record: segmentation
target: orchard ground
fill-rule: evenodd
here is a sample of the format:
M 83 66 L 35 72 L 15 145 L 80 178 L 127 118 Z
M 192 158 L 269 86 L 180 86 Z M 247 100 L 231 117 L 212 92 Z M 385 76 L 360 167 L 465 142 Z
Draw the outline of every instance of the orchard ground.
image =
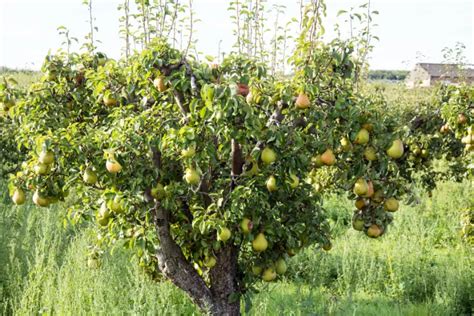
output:
M 329 253 L 317 248 L 309 248 L 289 261 L 290 277 L 274 283 L 258 285 L 260 292 L 244 298 L 241 309 L 250 315 L 297 315 L 320 314 L 343 315 L 452 315 L 469 314 L 473 308 L 472 294 L 474 278 L 472 248 L 461 237 L 463 211 L 472 206 L 472 183 L 440 183 L 431 198 L 420 191 L 418 204 L 412 207 L 403 206 L 396 214 L 396 220 L 382 239 L 374 240 L 350 229 L 353 203 L 337 195 L 326 198 L 325 207 L 331 213 L 333 248 Z M 167 281 L 157 283 L 149 279 L 134 261 L 130 262 L 131 253 L 118 246 L 102 256 L 100 268 L 94 269 L 87 268 L 88 242 L 94 238 L 94 230 L 86 226 L 74 228 L 68 225 L 64 204 L 43 210 L 30 205 L 17 207 L 12 205 L 6 193 L 6 183 L 0 183 L 0 212 L 0 314 L 43 314 L 76 315 L 118 314 L 187 315 L 200 313 L 186 296 Z M 416 102 L 429 96 L 430 90 L 405 90 L 402 86 L 376 83 L 367 88 L 385 89 L 391 111 L 399 111 L 401 116 L 406 108 L 416 106 Z

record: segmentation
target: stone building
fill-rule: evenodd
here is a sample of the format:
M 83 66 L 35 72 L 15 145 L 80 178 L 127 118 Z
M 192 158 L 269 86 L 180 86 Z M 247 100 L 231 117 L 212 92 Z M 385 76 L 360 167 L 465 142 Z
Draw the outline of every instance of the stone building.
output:
M 409 74 L 406 79 L 406 84 L 409 88 L 420 87 L 429 87 L 434 85 L 439 82 L 450 84 L 457 84 L 463 82 L 474 83 L 474 68 L 470 67 L 461 68 L 461 66 L 456 64 L 446 64 L 424 63 L 418 63 L 415 67 Z

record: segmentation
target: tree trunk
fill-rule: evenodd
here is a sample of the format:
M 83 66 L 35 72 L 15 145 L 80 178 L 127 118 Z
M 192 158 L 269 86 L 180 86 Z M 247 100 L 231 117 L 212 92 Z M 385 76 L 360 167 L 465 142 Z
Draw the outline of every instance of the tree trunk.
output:
M 240 300 L 239 281 L 237 268 L 238 252 L 238 247 L 230 244 L 222 247 L 217 254 L 217 263 L 210 271 L 211 291 L 215 308 L 214 315 L 224 315 L 229 316 L 240 315 Z
M 217 263 L 210 271 L 211 286 L 209 288 L 203 279 L 185 257 L 180 248 L 173 239 L 170 233 L 169 220 L 169 213 L 161 207 L 159 201 L 153 210 L 154 214 L 155 227 L 160 241 L 160 247 L 157 252 L 157 256 L 159 263 L 159 269 L 163 274 L 167 278 L 178 287 L 187 293 L 193 301 L 200 309 L 213 315 L 222 315 L 229 316 L 240 315 L 240 299 L 239 294 L 237 268 L 238 248 L 231 244 L 223 246 L 216 255 Z

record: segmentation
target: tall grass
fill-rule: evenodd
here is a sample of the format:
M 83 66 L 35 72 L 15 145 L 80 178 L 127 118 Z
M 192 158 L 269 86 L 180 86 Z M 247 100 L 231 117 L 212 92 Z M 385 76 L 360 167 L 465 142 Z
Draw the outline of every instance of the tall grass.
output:
M 474 275 L 472 249 L 463 243 L 458 232 L 461 210 L 472 206 L 472 185 L 445 183 L 429 198 L 425 197 L 414 207 L 403 207 L 396 215 L 396 219 L 388 234 L 378 240 L 372 240 L 355 231 L 348 230 L 351 210 L 350 204 L 339 197 L 331 199 L 326 203 L 333 220 L 335 238 L 334 247 L 329 253 L 315 248 L 304 251 L 291 259 L 289 276 L 276 283 L 259 285 L 260 293 L 250 295 L 250 315 L 313 315 L 317 314 L 350 315 L 467 315 L 471 312 Z M 89 269 L 86 263 L 88 242 L 93 239 L 93 230 L 88 228 L 68 228 L 63 226 L 64 213 L 60 207 L 40 209 L 30 206 L 12 207 L 3 195 L 0 210 L 0 314 L 113 315 L 186 315 L 199 314 L 186 296 L 167 282 L 154 282 L 147 277 L 134 262 L 130 262 L 130 253 L 125 250 L 118 250 L 103 257 L 100 269 Z

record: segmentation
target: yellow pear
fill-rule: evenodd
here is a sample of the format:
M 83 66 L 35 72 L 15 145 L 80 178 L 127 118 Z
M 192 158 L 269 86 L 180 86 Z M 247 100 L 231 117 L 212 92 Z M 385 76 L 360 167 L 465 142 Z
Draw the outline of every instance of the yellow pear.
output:
M 351 148 L 352 147 L 350 142 L 348 138 L 347 137 L 343 137 L 340 141 L 341 147 L 344 151 L 349 151 Z
M 377 238 L 382 235 L 383 231 L 377 224 L 373 224 L 368 228 L 367 232 L 367 236 L 371 237 L 372 238 Z
M 362 198 L 358 198 L 355 203 L 356 208 L 360 210 L 361 209 L 368 205 L 367 201 L 366 200 Z
M 336 161 L 335 155 L 331 149 L 327 149 L 321 156 L 321 159 L 322 163 L 328 166 L 334 165 Z
M 369 188 L 368 184 L 366 180 L 362 178 L 359 178 L 354 185 L 353 191 L 356 195 L 361 196 L 365 196 L 367 193 L 369 189 Z
M 387 155 L 392 158 L 395 159 L 397 159 L 403 156 L 404 152 L 404 148 L 403 144 L 401 140 L 397 139 L 392 142 L 392 144 L 388 150 L 387 148 Z
M 39 191 L 35 191 L 32 198 L 34 204 L 41 207 L 45 207 L 49 206 L 49 201 L 47 198 L 40 195 Z
M 385 202 L 384 205 L 385 210 L 390 211 L 388 212 L 393 212 L 397 211 L 399 207 L 399 203 L 398 200 L 393 197 L 389 197 Z
M 276 181 L 276 178 L 272 175 L 267 179 L 266 184 L 266 186 L 268 190 L 268 191 L 272 192 L 277 190 L 278 189 Z
M 259 233 L 253 241 L 252 244 L 253 249 L 257 252 L 262 252 L 266 250 L 268 246 L 268 243 L 263 233 Z
M 363 128 L 358 131 L 358 132 L 355 139 L 355 143 L 363 145 L 368 143 L 370 138 L 369 133 L 366 129 Z
M 115 174 L 121 171 L 122 169 L 122 167 L 120 163 L 114 159 L 113 160 L 109 159 L 106 162 L 106 167 L 107 171 L 113 174 Z
M 153 83 L 156 89 L 160 92 L 165 92 L 166 90 L 166 86 L 164 78 L 165 77 L 159 76 L 158 77 L 154 79 Z
M 262 279 L 267 282 L 270 282 L 276 279 L 277 275 L 277 274 L 274 268 L 272 267 L 266 268 L 262 275 Z
M 309 98 L 306 94 L 302 93 L 300 93 L 297 98 L 295 104 L 298 109 L 305 109 L 309 107 L 310 106 L 310 102 Z

